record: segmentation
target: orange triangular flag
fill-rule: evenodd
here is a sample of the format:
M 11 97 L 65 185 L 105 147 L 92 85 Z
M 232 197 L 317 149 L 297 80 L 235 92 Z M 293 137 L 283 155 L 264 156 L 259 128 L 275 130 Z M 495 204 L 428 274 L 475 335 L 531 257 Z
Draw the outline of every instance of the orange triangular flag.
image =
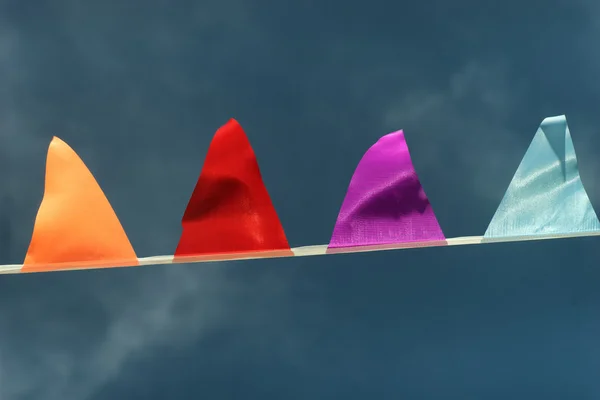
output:
M 130 242 L 108 200 L 90 171 L 76 153 L 64 142 L 55 136 L 49 146 L 47 158 L 44 195 L 36 218 L 32 237 L 23 267 L 23 272 L 48 271 L 58 269 L 73 269 L 94 267 L 129 266 L 138 264 L 137 257 Z

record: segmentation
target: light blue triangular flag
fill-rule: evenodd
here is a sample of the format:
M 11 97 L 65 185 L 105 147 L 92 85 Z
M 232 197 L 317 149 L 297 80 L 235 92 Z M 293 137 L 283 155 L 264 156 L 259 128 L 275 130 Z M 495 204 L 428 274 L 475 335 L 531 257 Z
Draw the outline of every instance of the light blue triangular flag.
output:
M 505 237 L 582 233 L 600 230 L 600 223 L 580 179 L 575 151 L 565 116 L 563 115 L 544 119 L 537 131 L 500 204 L 484 235 L 484 240 Z

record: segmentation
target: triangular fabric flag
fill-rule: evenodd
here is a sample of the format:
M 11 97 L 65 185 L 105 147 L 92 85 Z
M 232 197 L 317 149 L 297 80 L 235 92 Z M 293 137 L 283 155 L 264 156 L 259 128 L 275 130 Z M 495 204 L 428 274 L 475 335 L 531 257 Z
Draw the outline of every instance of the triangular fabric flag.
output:
M 352 178 L 338 216 L 329 246 L 330 249 L 358 246 L 375 246 L 397 244 L 412 242 L 435 242 L 439 245 L 445 238 L 429 201 L 420 182 L 411 159 L 408 147 L 402 130 L 382 137 L 366 152 L 357 167 Z
M 44 195 L 36 217 L 32 237 L 23 267 L 23 272 L 48 271 L 59 268 L 82 268 L 103 266 L 108 267 L 114 265 L 127 266 L 138 265 L 137 256 L 112 207 L 90 171 L 76 153 L 64 142 L 55 136 L 49 146 L 47 157 Z
M 600 223 L 581 181 L 575 151 L 565 115 L 545 118 L 536 133 L 484 235 L 484 240 L 505 237 L 511 237 L 562 234 L 596 231 L 600 230 Z
M 183 231 L 174 257 L 207 255 L 208 254 L 237 254 L 257 252 L 280 252 L 272 256 L 280 256 L 283 249 L 285 255 L 292 254 L 283 228 L 263 182 L 255 154 L 247 137 L 239 123 L 232 118 L 216 132 L 210 146 L 198 180 L 182 220 Z

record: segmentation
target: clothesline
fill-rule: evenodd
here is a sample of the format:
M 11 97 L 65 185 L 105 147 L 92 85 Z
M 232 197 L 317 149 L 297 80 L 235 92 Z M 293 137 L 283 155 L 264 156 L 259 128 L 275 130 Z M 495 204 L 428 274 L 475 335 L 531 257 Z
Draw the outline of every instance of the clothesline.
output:
M 563 234 L 547 234 L 513 237 L 485 238 L 481 236 L 468 236 L 449 238 L 444 241 L 412 242 L 391 245 L 361 246 L 332 249 L 328 249 L 328 245 L 314 245 L 291 248 L 291 252 L 273 251 L 265 251 L 249 253 L 236 253 L 208 255 L 175 259 L 174 255 L 163 255 L 138 258 L 139 265 L 134 267 L 189 263 L 193 264 L 198 263 L 234 261 L 239 260 L 253 260 L 271 258 L 282 258 L 316 256 L 397 250 L 410 249 L 425 247 L 459 246 L 498 243 L 533 241 L 571 238 L 600 236 L 600 230 L 590 232 L 575 232 Z M 0 274 L 15 274 L 22 273 L 23 264 L 11 264 L 7 265 L 0 265 Z M 62 269 L 58 267 L 46 272 L 97 269 L 104 269 L 105 265 L 78 268 L 66 267 Z

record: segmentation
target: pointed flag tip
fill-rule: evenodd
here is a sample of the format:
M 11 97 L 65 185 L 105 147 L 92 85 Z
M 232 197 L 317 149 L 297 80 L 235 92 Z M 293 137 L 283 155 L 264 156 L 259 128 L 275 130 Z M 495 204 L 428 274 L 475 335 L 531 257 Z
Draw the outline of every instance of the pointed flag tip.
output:
M 586 192 L 579 173 L 576 154 L 565 115 L 545 118 L 540 125 L 484 235 L 484 240 L 502 237 L 512 237 L 596 231 L 600 230 L 600 223 Z
M 137 257 L 114 211 L 92 174 L 72 148 L 58 137 L 54 137 L 48 148 L 44 195 L 36 217 L 31 241 L 24 263 L 23 271 L 27 272 L 51 270 L 58 266 L 62 268 L 84 268 L 88 266 L 137 265 Z
M 215 134 L 216 135 L 225 128 L 230 128 L 238 130 L 238 129 L 245 135 L 246 135 L 245 131 L 244 131 L 242 126 L 239 121 L 234 118 L 230 118 L 227 122 L 220 127 Z
M 564 115 L 560 115 L 556 116 L 553 116 L 544 118 L 540 125 L 541 126 L 553 125 L 555 124 L 562 123 L 566 123 L 567 121 L 566 116 Z
M 183 231 L 175 253 L 175 257 L 215 254 L 286 250 L 290 248 L 282 226 L 263 181 L 255 154 L 241 125 L 234 119 L 230 119 L 228 123 L 217 130 L 211 143 L 201 172 L 183 217 L 182 222 Z
M 399 130 L 383 136 L 364 154 L 353 175 L 335 225 L 329 248 L 335 248 L 361 246 L 373 246 L 411 242 L 444 241 L 445 237 L 419 180 L 412 162 L 403 131 Z
M 64 141 L 60 138 L 57 136 L 53 136 L 50 142 L 50 145 L 55 144 L 62 144 L 68 146 L 65 141 Z

